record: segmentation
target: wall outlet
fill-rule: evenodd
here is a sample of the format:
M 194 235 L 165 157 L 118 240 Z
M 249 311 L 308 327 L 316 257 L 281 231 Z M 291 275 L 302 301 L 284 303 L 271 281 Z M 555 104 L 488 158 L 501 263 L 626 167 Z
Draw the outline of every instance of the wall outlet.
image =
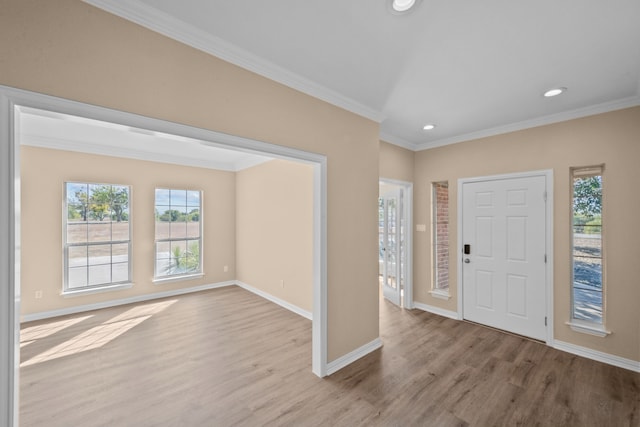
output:
M 43 291 L 41 290 L 37 290 L 39 291 L 35 291 L 35 298 L 37 299 L 41 299 L 43 296 Z
M 225 272 L 228 272 L 228 267 L 226 264 L 223 268 L 224 273 Z
M 426 224 L 416 224 L 416 231 L 419 232 L 426 232 Z
M 284 288 L 285 287 L 284 282 L 284 280 L 279 281 L 281 282 L 281 287 Z

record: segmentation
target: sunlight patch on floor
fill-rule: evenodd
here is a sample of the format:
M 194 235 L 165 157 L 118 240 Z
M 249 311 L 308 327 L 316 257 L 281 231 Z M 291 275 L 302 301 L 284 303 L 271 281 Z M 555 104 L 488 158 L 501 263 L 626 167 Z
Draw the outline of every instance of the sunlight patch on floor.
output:
M 99 348 L 125 333 L 134 327 L 174 304 L 178 300 L 169 300 L 157 303 L 138 306 L 132 308 L 104 322 L 100 325 L 90 329 L 20 364 L 23 367 Z M 70 325 L 62 321 L 57 329 L 50 328 L 45 331 L 32 331 L 32 340 L 25 339 L 25 345 L 35 341 L 33 337 L 44 338 Z M 92 316 L 88 316 L 84 318 L 72 319 L 76 323 Z M 21 340 L 23 339 L 21 332 Z
M 67 319 L 25 328 L 20 331 L 20 338 L 21 346 L 30 342 L 50 336 L 66 328 L 81 322 L 94 316 L 89 314 L 89 316 L 85 316 Z

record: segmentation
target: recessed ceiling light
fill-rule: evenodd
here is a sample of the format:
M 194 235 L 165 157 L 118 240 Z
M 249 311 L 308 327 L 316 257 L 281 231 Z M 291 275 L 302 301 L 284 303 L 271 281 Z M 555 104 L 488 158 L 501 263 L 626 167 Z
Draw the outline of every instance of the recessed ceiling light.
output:
M 423 127 L 424 130 L 431 130 L 435 128 L 436 126 L 433 124 L 428 124 Z
M 558 87 L 560 88 L 555 88 L 548 90 L 544 93 L 544 97 L 553 97 L 561 94 L 565 92 L 568 89 L 565 87 Z
M 415 4 L 417 0 L 391 0 L 391 4 L 392 8 L 395 12 L 401 12 L 399 13 L 405 12 L 412 8 Z

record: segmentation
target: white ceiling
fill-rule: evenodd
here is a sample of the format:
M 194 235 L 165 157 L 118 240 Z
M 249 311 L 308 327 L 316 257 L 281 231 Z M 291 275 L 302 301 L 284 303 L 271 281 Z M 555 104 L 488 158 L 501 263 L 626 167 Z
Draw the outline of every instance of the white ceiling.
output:
M 70 115 L 21 106 L 17 108 L 18 137 L 20 144 L 39 147 L 127 158 L 229 171 L 239 171 L 273 159 L 272 158 L 243 151 L 229 150 L 212 146 L 199 140 L 143 129 Z
M 318 0 L 314 1 L 214 0 L 84 0 L 106 10 L 243 67 L 381 123 L 381 139 L 417 150 L 636 105 L 640 105 L 640 0 L 540 0 L 532 1 L 486 0 L 421 0 L 411 13 L 399 15 L 390 14 L 388 0 Z M 558 86 L 568 87 L 568 92 L 556 98 L 543 98 L 544 90 Z M 437 127 L 431 131 L 421 130 L 426 123 L 435 123 Z

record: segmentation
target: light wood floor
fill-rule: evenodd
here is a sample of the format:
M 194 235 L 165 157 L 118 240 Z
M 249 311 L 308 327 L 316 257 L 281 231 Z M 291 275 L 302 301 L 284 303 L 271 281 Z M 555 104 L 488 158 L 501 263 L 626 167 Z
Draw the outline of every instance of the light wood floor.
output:
M 455 321 L 424 312 L 403 310 L 381 300 L 381 335 L 384 347 L 324 380 L 311 374 L 311 322 L 235 286 L 136 305 L 118 307 L 22 325 L 21 426 L 252 426 L 273 425 L 306 426 L 640 426 L 640 374 L 570 355 L 537 343 L 464 322 Z

